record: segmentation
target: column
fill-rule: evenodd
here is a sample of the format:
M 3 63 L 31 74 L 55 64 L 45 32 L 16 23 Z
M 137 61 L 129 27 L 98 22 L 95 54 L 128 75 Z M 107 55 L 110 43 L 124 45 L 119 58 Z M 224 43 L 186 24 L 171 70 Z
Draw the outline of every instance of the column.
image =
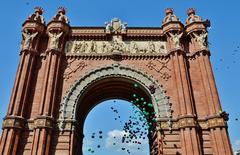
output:
M 176 88 L 178 92 L 179 103 L 181 108 L 180 110 L 181 114 L 181 117 L 179 118 L 181 135 L 182 149 L 182 154 L 188 155 L 195 154 L 193 155 L 198 155 L 202 154 L 201 148 L 200 145 L 199 136 L 197 132 L 196 125 L 195 117 L 196 115 L 194 108 L 192 97 L 192 90 L 191 90 L 189 77 L 186 64 L 185 54 L 183 51 L 179 50 L 178 51 L 174 51 L 171 56 L 172 61 L 175 75 L 176 77 Z
M 32 150 L 31 155 L 46 155 L 50 154 L 51 137 L 54 121 L 54 108 L 57 104 L 56 99 L 58 89 L 60 73 L 61 60 L 64 53 L 64 48 L 65 37 L 69 30 L 69 26 L 66 22 L 64 17 L 65 11 L 60 7 L 58 13 L 48 25 L 47 30 L 48 38 L 49 36 L 48 43 L 48 47 L 46 51 L 46 60 L 44 65 L 45 69 L 43 84 L 41 98 L 40 106 L 39 110 L 38 115 L 35 119 L 34 141 L 32 146 Z M 63 12 L 61 12 L 64 11 L 64 15 Z
M 35 64 L 36 56 L 39 54 L 38 49 L 38 43 L 41 35 L 44 30 L 45 25 L 36 21 L 32 21 L 28 19 L 23 25 L 23 39 L 21 47 L 20 58 L 19 66 L 18 67 L 10 101 L 8 110 L 7 115 L 4 119 L 3 128 L 3 134 L 0 145 L 0 154 L 8 155 L 13 155 L 17 154 L 18 145 L 21 137 L 21 130 L 24 128 L 26 120 L 25 119 L 26 112 L 26 108 L 29 104 L 28 100 L 30 85 L 32 81 L 32 76 L 35 68 Z
M 184 50 L 184 46 L 182 43 L 184 35 L 183 31 L 185 30 L 183 25 L 176 16 L 171 9 L 166 9 L 166 16 L 164 20 L 163 26 L 163 32 L 167 38 L 167 47 L 170 54 L 170 58 L 172 63 L 173 69 L 173 76 L 175 80 L 176 87 L 178 94 L 178 103 L 174 103 L 180 105 L 180 118 L 178 118 L 180 123 L 180 128 L 182 147 L 182 154 L 187 155 L 198 155 L 202 154 L 202 149 L 201 151 L 199 136 L 197 131 L 196 120 L 196 114 L 193 102 L 191 85 L 188 70 L 187 64 L 186 53 Z
M 211 141 L 214 154 L 219 155 L 224 154 L 229 155 L 233 154 L 228 135 L 227 130 L 227 122 L 226 124 L 227 119 L 226 113 L 221 113 L 221 107 L 219 98 L 215 82 L 211 65 L 210 60 L 210 52 L 208 48 L 207 36 L 208 34 L 206 28 L 210 25 L 209 21 L 203 21 L 195 15 L 195 9 L 189 9 L 188 14 L 189 18 L 187 20 L 186 32 L 189 36 L 191 43 L 189 47 L 189 51 L 192 55 L 197 53 L 196 60 L 199 65 L 199 70 L 201 73 L 202 80 L 204 88 L 203 92 L 204 91 L 206 95 L 206 99 L 208 108 L 208 115 L 206 118 L 208 122 L 208 126 L 210 130 Z M 199 22 L 192 22 L 197 21 Z

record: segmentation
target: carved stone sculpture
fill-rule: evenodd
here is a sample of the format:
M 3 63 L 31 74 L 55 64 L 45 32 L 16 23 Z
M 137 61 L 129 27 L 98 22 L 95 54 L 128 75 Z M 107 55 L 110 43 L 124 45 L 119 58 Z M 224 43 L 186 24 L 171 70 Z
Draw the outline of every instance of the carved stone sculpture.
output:
M 39 32 L 36 32 L 32 34 L 30 32 L 26 31 L 24 31 L 23 34 L 23 38 L 22 49 L 30 49 L 31 47 L 31 43 L 32 45 L 33 40 L 36 36 L 38 33 Z
M 58 49 L 59 44 L 59 40 L 63 33 L 63 32 L 58 33 L 60 34 L 56 33 L 48 32 L 49 38 L 49 49 Z
M 103 41 L 99 47 L 97 49 L 98 53 L 106 53 L 110 51 L 112 51 L 112 46 L 107 42 Z
M 80 43 L 74 42 L 74 47 L 73 52 L 76 53 L 80 53 L 81 51 L 82 44 L 83 43 L 79 42 Z
M 105 42 L 102 42 L 102 44 L 100 48 L 100 52 L 105 53 L 106 53 L 106 46 L 107 46 Z
M 191 8 L 189 9 L 188 9 L 187 13 L 188 15 L 188 19 L 187 17 L 186 23 L 187 25 L 193 23 L 193 22 L 197 22 L 202 21 L 201 17 L 196 15 L 195 14 L 195 9 Z
M 115 33 L 122 33 L 126 32 L 126 29 L 127 23 L 122 23 L 122 22 L 121 20 L 117 18 L 114 18 L 110 21 L 112 22 L 105 22 L 106 27 L 105 29 L 107 33 L 112 33 L 110 32 Z
M 93 52 L 93 53 L 97 53 L 97 46 L 95 41 L 91 40 L 89 44 L 88 53 Z
M 152 42 L 148 42 L 147 53 L 155 53 L 156 52 L 155 48 L 155 44 L 151 41 Z
M 84 41 L 83 40 L 82 45 L 80 49 L 80 52 L 85 53 L 83 52 L 87 52 L 88 46 L 88 44 Z
M 176 34 L 178 33 L 172 34 L 170 31 L 169 34 L 170 36 L 172 41 L 173 41 L 175 48 L 180 48 L 181 47 L 180 44 L 180 40 L 183 34 L 184 33 Z
M 207 48 L 208 45 L 207 40 L 207 32 L 204 32 L 198 35 L 195 33 L 193 33 L 194 38 L 195 36 L 196 41 L 200 46 L 202 48 Z
M 33 14 L 29 16 L 27 20 L 30 21 L 35 21 L 40 23 L 45 24 L 44 17 L 42 16 L 43 10 L 41 7 L 36 7 L 35 9 L 35 13 L 33 13 Z
M 87 41 L 80 41 L 74 40 L 76 41 L 68 41 L 65 47 L 65 52 L 68 53 L 68 52 L 73 53 L 80 53 L 78 54 L 84 53 L 88 54 L 89 53 L 103 53 L 120 52 L 133 54 L 142 53 L 147 54 L 166 53 L 166 42 L 156 41 L 127 41 L 125 42 L 118 38 L 114 38 L 114 40 L 112 41 L 93 41 L 95 40 Z
M 69 21 L 66 15 L 65 16 L 66 11 L 63 7 L 59 7 L 58 12 L 53 18 L 53 21 L 59 21 L 63 22 L 67 24 L 69 24 Z
M 124 43 L 118 38 L 116 38 L 113 40 L 113 44 L 112 47 L 113 45 L 113 50 L 122 51 L 123 51 L 124 47 Z
M 174 14 L 173 13 L 173 9 L 169 8 L 168 7 L 165 11 L 166 15 L 162 23 L 165 24 L 169 22 L 176 21 L 180 21 L 178 17 Z
M 137 42 L 131 42 L 130 47 L 130 53 L 138 53 L 138 47 L 136 43 Z

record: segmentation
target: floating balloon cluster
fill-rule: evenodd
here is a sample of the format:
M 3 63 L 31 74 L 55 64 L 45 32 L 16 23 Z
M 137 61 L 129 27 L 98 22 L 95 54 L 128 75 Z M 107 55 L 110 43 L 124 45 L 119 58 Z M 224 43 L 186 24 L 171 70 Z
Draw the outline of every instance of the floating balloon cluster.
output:
M 103 132 L 100 130 L 97 135 L 95 132 L 92 133 L 91 138 L 94 139 L 96 138 L 103 139 Z M 95 150 L 93 148 L 89 148 L 87 151 L 90 153 L 95 153 Z M 101 145 L 97 145 L 97 148 L 101 148 Z
M 112 145 L 116 147 L 120 141 L 121 144 L 122 142 L 120 150 L 125 151 L 129 154 L 130 154 L 132 150 L 127 146 L 133 145 L 137 146 L 136 148 L 137 150 L 141 150 L 143 141 L 147 139 L 149 133 L 155 132 L 153 131 L 156 130 L 157 121 L 156 118 L 156 114 L 153 109 L 153 104 L 137 94 L 132 94 L 132 99 L 131 103 L 133 115 L 129 117 L 127 121 L 126 122 L 122 122 L 120 114 L 118 110 L 119 109 L 113 108 L 115 107 L 110 107 L 110 109 L 114 114 L 114 120 L 119 122 L 123 124 L 122 131 L 124 131 L 124 133 L 119 142 L 118 137 L 113 137 Z M 96 134 L 97 133 L 92 133 L 91 138 L 96 138 L 103 139 L 103 135 L 102 131 L 100 131 Z M 88 151 L 90 153 L 95 153 L 95 151 L 93 148 L 89 148 Z M 134 84 L 133 87 L 137 89 L 139 88 L 138 84 Z M 98 145 L 97 145 L 98 150 L 102 146 Z M 115 99 L 114 102 L 116 102 Z M 127 144 L 125 145 L 122 144 Z

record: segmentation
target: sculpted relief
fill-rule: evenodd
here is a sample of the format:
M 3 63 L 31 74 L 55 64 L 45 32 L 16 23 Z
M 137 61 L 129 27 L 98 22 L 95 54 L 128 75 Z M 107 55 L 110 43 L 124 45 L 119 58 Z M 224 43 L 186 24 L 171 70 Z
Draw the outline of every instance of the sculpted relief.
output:
M 71 41 L 67 41 L 65 49 L 65 53 L 80 54 L 100 54 L 116 52 L 126 53 L 133 54 L 163 54 L 167 53 L 166 46 L 166 42 L 160 41 L 123 41 L 117 38 L 116 38 L 112 41 L 92 41 L 94 40 L 86 41 L 77 41 L 79 40 Z

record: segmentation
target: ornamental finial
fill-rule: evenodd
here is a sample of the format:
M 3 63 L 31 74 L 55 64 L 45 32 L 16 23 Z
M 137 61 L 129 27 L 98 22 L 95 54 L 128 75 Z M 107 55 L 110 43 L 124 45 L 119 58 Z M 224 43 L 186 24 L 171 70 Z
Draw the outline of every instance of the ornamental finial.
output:
M 172 8 L 169 8 L 165 9 L 165 11 L 166 15 L 171 14 L 173 14 L 173 9 Z
M 195 8 L 189 8 L 187 11 L 187 15 L 190 16 L 191 14 L 195 15 L 195 11 L 196 13 Z
M 66 14 L 66 8 L 62 7 L 59 7 L 58 9 L 58 13 L 61 13 Z
M 34 10 L 35 8 L 35 13 L 39 13 L 41 16 L 43 13 L 43 8 L 41 7 L 35 7 Z
M 188 19 L 187 17 L 186 23 L 187 25 L 192 23 L 195 22 L 201 22 L 202 20 L 200 16 L 194 14 L 196 13 L 196 12 L 194 8 L 189 8 L 187 11 Z
M 31 21 L 34 22 L 32 21 L 40 23 L 45 24 L 44 17 L 42 16 L 43 12 L 43 8 L 39 7 L 35 7 L 35 13 L 31 14 L 27 19 L 27 21 Z
M 66 12 L 66 9 L 63 7 L 59 7 L 58 10 L 57 14 L 53 17 L 52 21 L 59 21 L 63 22 L 67 24 L 69 24 L 69 21 L 66 15 L 65 16 Z
M 171 8 L 167 8 L 165 11 L 166 15 L 162 23 L 165 24 L 169 22 L 176 21 L 180 21 L 178 17 L 173 13 L 173 9 Z

